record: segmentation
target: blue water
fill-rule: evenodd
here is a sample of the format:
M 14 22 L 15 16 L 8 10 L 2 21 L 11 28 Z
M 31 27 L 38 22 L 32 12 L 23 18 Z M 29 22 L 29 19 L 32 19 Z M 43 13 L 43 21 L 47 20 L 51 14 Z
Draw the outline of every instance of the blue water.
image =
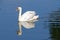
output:
M 49 13 L 53 12 L 51 11 L 56 11 L 60 6 L 60 0 L 0 0 L 0 40 L 50 40 L 49 28 L 48 23 L 49 22 L 45 22 L 43 21 L 48 21 Z M 35 23 L 35 25 L 36 23 L 35 28 L 31 29 L 27 30 L 29 29 L 22 28 L 23 32 L 22 36 L 18 36 L 16 33 L 18 29 L 18 11 L 17 13 L 16 9 L 19 5 L 20 6 L 23 8 L 23 13 L 29 10 L 33 10 L 36 11 L 36 12 L 40 17 L 39 16 L 40 20 L 39 21 Z M 47 18 L 44 18 L 45 17 Z

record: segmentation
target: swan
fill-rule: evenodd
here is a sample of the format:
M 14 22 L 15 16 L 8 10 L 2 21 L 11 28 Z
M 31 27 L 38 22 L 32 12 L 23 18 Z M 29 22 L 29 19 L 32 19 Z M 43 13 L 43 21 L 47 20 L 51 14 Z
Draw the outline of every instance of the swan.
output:
M 29 21 L 38 19 L 39 15 L 36 15 L 35 11 L 29 11 L 25 12 L 22 16 L 22 7 L 18 7 L 17 10 L 19 12 L 18 21 Z
M 39 17 L 40 16 L 35 14 L 37 13 L 34 11 L 26 11 L 23 15 L 22 12 L 22 7 L 17 7 L 17 10 L 19 14 L 18 15 L 18 21 L 21 22 L 26 21 L 24 22 L 28 21 L 29 22 L 30 21 L 35 22 Z M 17 31 L 18 36 L 19 35 L 22 35 L 22 26 L 20 22 L 19 24 L 19 31 Z M 29 26 L 25 27 L 27 26 L 24 27 L 28 29 L 32 28 L 34 27 L 29 27 L 31 26 L 27 27 Z

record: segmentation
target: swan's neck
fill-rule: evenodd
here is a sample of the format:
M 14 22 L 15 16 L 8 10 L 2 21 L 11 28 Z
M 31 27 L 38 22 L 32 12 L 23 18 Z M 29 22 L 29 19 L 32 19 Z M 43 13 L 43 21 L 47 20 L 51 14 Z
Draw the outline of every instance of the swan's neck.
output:
M 22 10 L 22 8 L 20 8 L 19 13 L 19 18 L 21 18 Z

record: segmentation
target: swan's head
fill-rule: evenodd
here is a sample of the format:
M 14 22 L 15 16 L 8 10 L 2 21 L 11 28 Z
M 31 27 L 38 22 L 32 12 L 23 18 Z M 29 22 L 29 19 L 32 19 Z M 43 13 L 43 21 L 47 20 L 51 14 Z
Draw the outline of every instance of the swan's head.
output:
M 22 10 L 22 7 L 17 7 L 17 11 L 18 11 Z

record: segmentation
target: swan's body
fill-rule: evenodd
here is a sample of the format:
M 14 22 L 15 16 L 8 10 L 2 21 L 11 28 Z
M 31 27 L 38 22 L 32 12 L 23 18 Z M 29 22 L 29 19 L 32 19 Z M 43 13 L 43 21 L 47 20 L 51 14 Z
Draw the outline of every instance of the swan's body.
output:
M 28 21 L 34 17 L 35 16 L 35 12 L 33 11 L 28 11 L 24 13 L 21 17 L 20 19 L 19 17 L 19 21 Z
M 23 8 L 19 7 L 17 9 L 19 13 L 18 20 L 19 22 L 23 21 L 32 21 L 37 20 L 39 16 L 37 15 L 36 15 L 35 11 L 28 11 L 23 14 L 22 13 L 22 9 Z M 22 34 L 21 25 L 19 25 L 20 31 L 19 30 L 18 35 L 21 35 Z M 34 27 L 23 25 L 26 27 L 24 28 L 30 29 L 28 28 L 32 28 Z M 21 14 L 22 14 L 22 15 L 21 16 Z M 25 23 L 26 23 L 27 22 L 25 22 Z

